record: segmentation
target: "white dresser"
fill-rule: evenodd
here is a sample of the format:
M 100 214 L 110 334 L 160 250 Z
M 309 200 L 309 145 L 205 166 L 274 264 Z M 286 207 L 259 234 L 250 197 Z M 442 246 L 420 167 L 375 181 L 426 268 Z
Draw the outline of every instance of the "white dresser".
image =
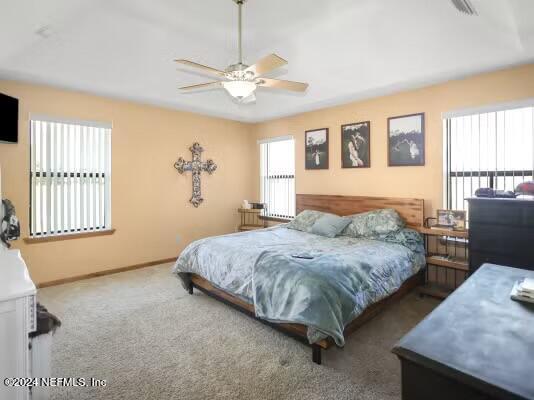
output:
M 15 388 L 4 386 L 4 378 L 31 377 L 31 362 L 30 343 L 28 334 L 36 329 L 36 288 L 30 277 L 25 263 L 20 254 L 20 250 L 5 250 L 0 246 L 0 400 L 26 400 L 30 398 L 30 392 L 28 388 L 21 387 Z

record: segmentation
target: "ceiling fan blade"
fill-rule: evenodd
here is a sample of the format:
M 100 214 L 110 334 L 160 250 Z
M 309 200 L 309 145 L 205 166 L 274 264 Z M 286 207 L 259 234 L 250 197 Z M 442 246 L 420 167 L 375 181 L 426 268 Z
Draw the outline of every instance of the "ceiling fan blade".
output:
M 255 74 L 255 76 L 260 76 L 283 66 L 287 64 L 287 61 L 283 59 L 275 54 L 271 54 L 265 57 L 264 57 L 257 62 L 253 65 L 249 67 L 244 71 L 251 72 Z
M 477 10 L 475 9 L 470 0 L 451 0 L 453 4 L 457 9 L 459 11 L 465 14 L 469 15 L 473 15 L 477 16 L 478 14 Z
M 281 89 L 290 91 L 303 92 L 308 88 L 308 84 L 299 82 L 282 80 L 266 78 L 261 78 L 257 84 L 262 87 L 268 87 L 277 89 Z
M 221 77 L 225 78 L 225 72 L 217 69 L 200 64 L 192 61 L 181 59 L 176 59 L 175 62 L 194 68 L 205 73 L 207 73 Z
M 252 93 L 252 94 L 245 98 L 241 100 L 242 105 L 243 104 L 247 104 L 254 103 L 256 102 L 256 97 L 254 93 Z
M 211 82 L 193 85 L 178 88 L 181 90 L 188 91 L 188 90 L 203 89 L 222 88 L 222 83 L 218 81 L 214 82 Z

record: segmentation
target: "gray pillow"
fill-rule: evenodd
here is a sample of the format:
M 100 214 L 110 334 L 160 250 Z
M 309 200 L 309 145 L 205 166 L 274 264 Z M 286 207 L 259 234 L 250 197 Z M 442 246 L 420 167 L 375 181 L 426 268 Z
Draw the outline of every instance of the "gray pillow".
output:
M 405 223 L 397 212 L 393 209 L 380 209 L 362 213 L 356 214 L 349 216 L 351 220 L 350 224 L 346 227 L 342 233 L 343 236 L 358 237 L 373 237 L 397 231 L 405 227 Z
M 331 214 L 325 214 L 315 221 L 311 229 L 311 233 L 331 238 L 333 238 L 342 232 L 347 226 L 351 221 L 351 219 Z
M 326 214 L 323 212 L 312 210 L 305 210 L 300 213 L 290 222 L 286 226 L 286 228 L 297 230 L 305 232 L 310 233 L 313 224 L 322 216 Z

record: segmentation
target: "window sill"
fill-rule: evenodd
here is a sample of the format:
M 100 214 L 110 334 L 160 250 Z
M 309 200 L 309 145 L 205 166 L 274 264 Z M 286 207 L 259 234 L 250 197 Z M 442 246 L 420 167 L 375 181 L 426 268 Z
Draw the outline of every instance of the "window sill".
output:
M 56 235 L 41 237 L 31 237 L 23 239 L 26 244 L 30 244 L 52 242 L 68 240 L 85 238 L 111 235 L 115 233 L 115 229 L 108 229 L 104 230 L 86 232 L 67 234 Z
M 263 216 L 259 216 L 259 219 L 267 221 L 281 222 L 284 223 L 290 222 L 292 219 L 283 218 L 273 217 Z

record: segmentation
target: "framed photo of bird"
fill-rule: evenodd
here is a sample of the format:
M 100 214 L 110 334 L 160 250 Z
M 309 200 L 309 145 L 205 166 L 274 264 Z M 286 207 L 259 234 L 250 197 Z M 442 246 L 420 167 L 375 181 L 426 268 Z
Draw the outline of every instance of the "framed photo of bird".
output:
M 341 152 L 342 168 L 370 168 L 370 121 L 369 121 L 341 125 Z
M 424 113 L 413 114 L 388 118 L 388 166 L 425 166 L 425 126 Z

